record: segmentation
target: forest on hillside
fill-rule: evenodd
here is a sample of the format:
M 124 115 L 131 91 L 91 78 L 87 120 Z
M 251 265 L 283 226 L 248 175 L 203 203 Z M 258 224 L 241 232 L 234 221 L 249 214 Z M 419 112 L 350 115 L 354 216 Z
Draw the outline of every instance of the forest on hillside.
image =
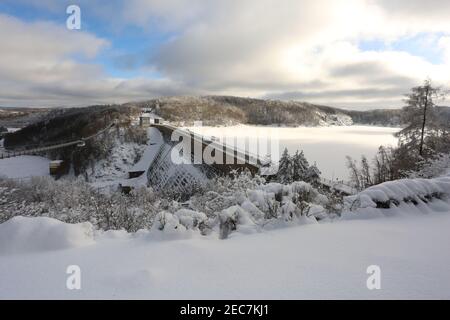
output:
M 219 125 L 242 124 L 296 126 L 343 125 L 360 124 L 386 126 L 398 126 L 402 125 L 401 109 L 381 109 L 365 111 L 354 111 L 296 101 L 268 100 L 228 96 L 206 96 L 202 97 L 182 96 L 180 97 L 170 97 L 154 99 L 128 104 L 152 109 L 166 120 L 191 124 L 195 121 L 200 120 L 206 125 Z M 445 115 L 450 119 L 450 108 L 442 108 Z

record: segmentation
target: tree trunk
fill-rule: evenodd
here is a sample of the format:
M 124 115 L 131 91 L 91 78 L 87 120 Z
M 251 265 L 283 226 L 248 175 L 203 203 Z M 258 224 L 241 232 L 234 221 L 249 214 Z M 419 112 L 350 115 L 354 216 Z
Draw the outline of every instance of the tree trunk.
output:
M 426 89 L 425 102 L 423 114 L 422 128 L 421 131 L 421 137 L 419 151 L 420 156 L 423 156 L 423 150 L 424 136 L 426 120 L 426 115 L 427 111 L 428 103 L 429 87 L 427 85 Z

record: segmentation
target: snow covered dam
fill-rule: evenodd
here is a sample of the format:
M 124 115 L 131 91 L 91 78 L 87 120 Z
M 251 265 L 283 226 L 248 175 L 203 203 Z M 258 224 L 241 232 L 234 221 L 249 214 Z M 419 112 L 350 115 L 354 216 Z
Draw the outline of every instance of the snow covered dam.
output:
M 257 156 L 218 141 L 213 141 L 188 130 L 178 128 L 169 124 L 151 124 L 147 131 L 149 139 L 148 147 L 141 159 L 130 172 L 130 178 L 125 187 L 133 187 L 138 181 L 147 183 L 157 191 L 182 193 L 187 195 L 205 184 L 209 179 L 217 176 L 229 174 L 233 171 L 249 170 L 253 174 L 260 173 L 260 168 L 267 167 L 270 163 L 261 159 Z M 206 154 L 208 159 L 203 158 Z

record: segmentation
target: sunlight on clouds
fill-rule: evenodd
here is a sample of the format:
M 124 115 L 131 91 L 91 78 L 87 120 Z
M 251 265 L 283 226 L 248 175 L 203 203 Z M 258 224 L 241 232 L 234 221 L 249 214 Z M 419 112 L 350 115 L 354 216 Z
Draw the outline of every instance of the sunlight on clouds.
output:
M 113 102 L 171 94 L 223 94 L 303 100 L 344 107 L 348 106 L 365 108 L 401 106 L 402 94 L 429 76 L 437 85 L 448 85 L 450 80 L 450 21 L 447 13 L 450 6 L 448 1 L 433 0 L 432 8 L 423 1 L 345 0 L 339 1 L 317 0 L 233 0 L 225 1 L 149 0 L 111 1 L 104 13 L 100 8 L 101 1 L 79 0 L 81 10 L 96 18 L 103 28 L 115 30 L 98 37 L 94 26 L 87 32 L 71 33 L 55 23 L 47 21 L 29 22 L 0 13 L 0 35 L 3 41 L 0 53 L 0 70 L 3 98 L 0 103 L 14 103 L 14 97 L 23 97 L 38 104 L 86 104 L 94 102 Z M 131 66 L 133 77 L 122 79 L 112 76 L 122 74 L 110 69 L 116 65 L 110 60 L 125 48 L 123 59 L 139 58 L 142 62 Z M 144 31 L 137 42 L 144 44 L 153 41 L 148 51 L 124 45 L 130 35 L 119 29 L 131 26 Z M 156 42 L 146 37 L 149 33 L 167 35 Z M 27 3 L 36 7 L 39 2 L 20 0 L 21 4 Z M 55 12 L 52 5 L 48 10 Z M 84 59 L 74 59 L 82 55 Z

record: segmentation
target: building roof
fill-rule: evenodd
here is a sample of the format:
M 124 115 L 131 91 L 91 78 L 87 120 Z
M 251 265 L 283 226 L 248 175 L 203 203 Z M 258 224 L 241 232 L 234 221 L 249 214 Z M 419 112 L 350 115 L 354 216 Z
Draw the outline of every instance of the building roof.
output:
M 143 118 L 159 119 L 163 119 L 161 117 L 153 113 L 142 113 L 140 117 Z
M 260 167 L 259 171 L 259 175 L 262 176 L 273 176 L 277 174 L 278 172 L 278 166 L 263 166 L 265 167 Z

